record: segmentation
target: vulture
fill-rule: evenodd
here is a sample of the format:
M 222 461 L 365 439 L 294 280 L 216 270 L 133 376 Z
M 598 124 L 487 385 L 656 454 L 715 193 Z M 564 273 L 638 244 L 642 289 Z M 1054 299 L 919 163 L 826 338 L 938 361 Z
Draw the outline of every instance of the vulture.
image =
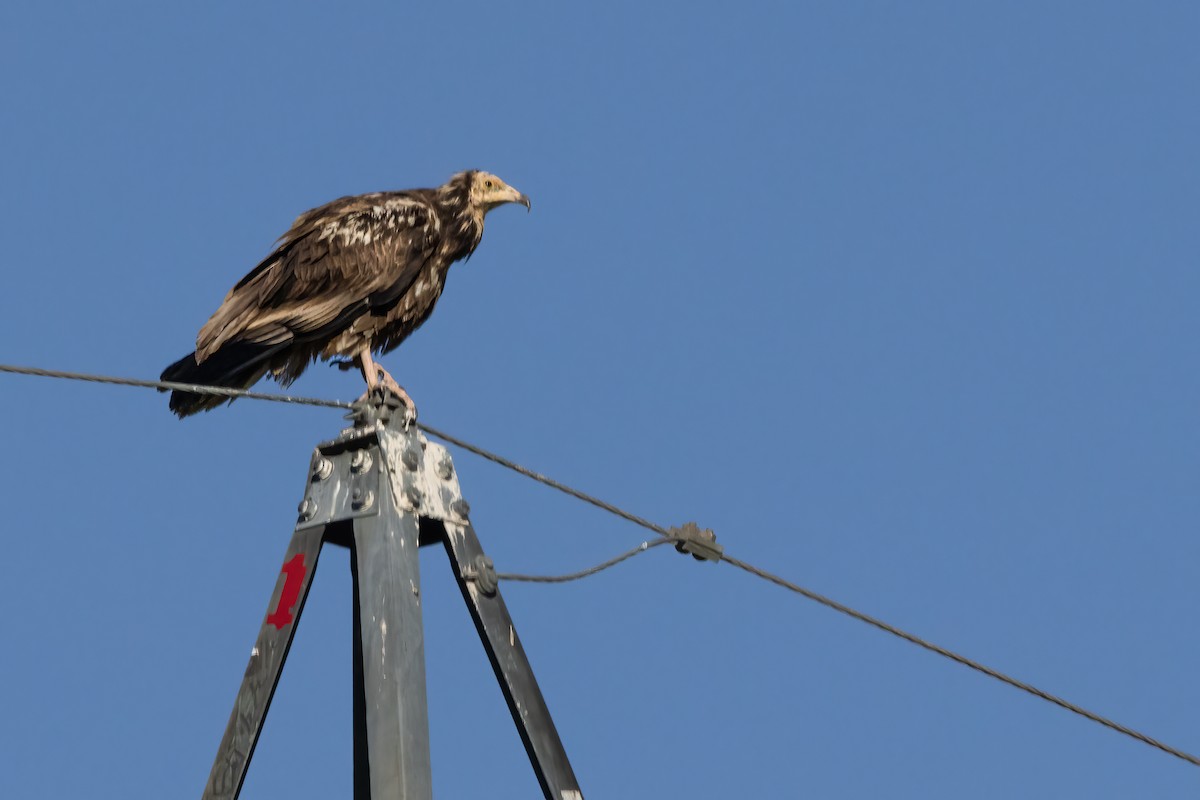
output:
M 381 388 L 396 393 L 414 416 L 415 408 L 405 390 L 375 361 L 373 354 L 391 352 L 428 318 L 443 290 L 450 264 L 470 256 L 481 241 L 486 213 L 502 205 L 515 202 L 530 208 L 529 198 L 491 173 L 473 170 L 457 173 L 439 188 L 372 193 L 341 198 L 300 215 L 267 257 L 236 284 L 198 334 L 195 351 L 165 368 L 161 380 L 247 389 L 267 374 L 284 386 L 293 383 L 315 359 L 332 360 L 344 369 L 360 368 L 369 394 Z M 173 390 L 169 408 L 181 418 L 228 403 L 228 397 Z

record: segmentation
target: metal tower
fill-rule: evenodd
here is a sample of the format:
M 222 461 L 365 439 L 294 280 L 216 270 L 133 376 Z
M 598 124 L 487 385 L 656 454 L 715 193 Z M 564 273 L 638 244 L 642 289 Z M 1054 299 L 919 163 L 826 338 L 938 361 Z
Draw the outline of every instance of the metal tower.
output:
M 353 427 L 315 449 L 300 514 L 202 798 L 237 798 L 299 621 L 322 546 L 327 543 L 350 548 L 354 591 L 354 800 L 430 800 L 432 792 L 418 547 L 441 543 L 547 800 L 583 800 L 580 789 L 500 593 L 495 572 L 474 531 L 449 453 L 403 420 L 392 396 L 357 405 Z

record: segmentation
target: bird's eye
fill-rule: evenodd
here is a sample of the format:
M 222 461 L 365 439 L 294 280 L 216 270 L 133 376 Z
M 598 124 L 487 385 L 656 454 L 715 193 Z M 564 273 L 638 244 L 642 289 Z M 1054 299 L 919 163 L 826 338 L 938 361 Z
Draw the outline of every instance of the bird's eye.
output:
M 491 189 L 489 188 L 493 188 L 493 183 L 490 179 L 485 182 L 485 187 Z

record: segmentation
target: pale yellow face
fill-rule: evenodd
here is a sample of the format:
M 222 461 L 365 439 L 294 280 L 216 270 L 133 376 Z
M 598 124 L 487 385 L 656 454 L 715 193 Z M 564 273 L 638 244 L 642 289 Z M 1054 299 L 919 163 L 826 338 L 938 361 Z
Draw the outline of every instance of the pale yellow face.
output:
M 528 197 L 493 174 L 485 172 L 479 172 L 474 175 L 471 192 L 472 205 L 482 209 L 484 213 L 506 203 L 519 203 L 530 209 L 530 202 Z

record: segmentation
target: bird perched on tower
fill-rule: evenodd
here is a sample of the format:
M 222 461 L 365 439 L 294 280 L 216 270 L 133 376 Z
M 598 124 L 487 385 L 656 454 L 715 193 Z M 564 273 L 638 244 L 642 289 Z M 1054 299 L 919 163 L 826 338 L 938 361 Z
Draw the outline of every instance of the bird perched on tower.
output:
M 198 334 L 195 351 L 166 368 L 161 380 L 247 389 L 267 374 L 284 386 L 294 382 L 314 359 L 337 360 L 341 366 L 361 368 L 369 394 L 381 387 L 396 393 L 415 415 L 415 406 L 400 385 L 374 360 L 373 353 L 385 354 L 399 345 L 428 318 L 442 292 L 450 264 L 471 255 L 481 241 L 486 213 L 499 206 L 517 202 L 530 209 L 529 198 L 490 173 L 472 170 L 456 174 L 442 187 L 344 197 L 302 214 L 280 240 L 272 253 L 236 284 Z M 174 390 L 169 408 L 181 418 L 225 404 L 230 398 Z

